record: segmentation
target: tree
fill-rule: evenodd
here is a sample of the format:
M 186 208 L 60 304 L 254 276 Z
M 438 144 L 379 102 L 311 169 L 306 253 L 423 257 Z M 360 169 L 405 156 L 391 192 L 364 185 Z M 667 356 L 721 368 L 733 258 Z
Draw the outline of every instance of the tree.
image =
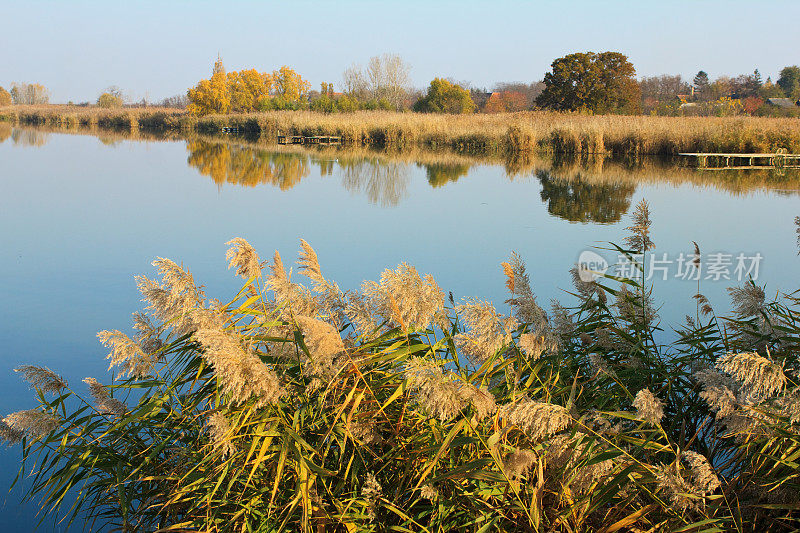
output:
M 13 101 L 11 94 L 2 87 L 0 87 L 0 107 L 7 106 L 11 105 Z
M 608 52 L 598 53 L 589 52 L 570 54 L 554 61 L 551 66 L 552 70 L 546 74 L 544 80 L 545 88 L 536 101 L 539 106 L 563 111 L 585 110 L 598 113 L 613 112 L 634 113 L 640 111 L 640 90 L 634 77 L 635 69 L 624 54 L 616 52 Z
M 227 113 L 230 109 L 230 96 L 225 69 L 221 59 L 218 57 L 215 63 L 210 80 L 201 80 L 196 87 L 187 91 L 187 96 L 190 101 L 188 108 L 189 112 L 193 114 L 206 114 L 217 113 L 222 114 Z
M 709 85 L 709 79 L 708 75 L 705 71 L 701 70 L 696 75 L 693 80 L 693 85 L 698 96 L 702 97 L 706 95 Z
M 762 98 L 781 98 L 786 96 L 783 91 L 778 85 L 773 83 L 770 77 L 768 77 L 766 82 L 762 86 L 759 92 L 759 96 Z
M 117 108 L 123 106 L 123 101 L 121 97 L 113 94 L 109 92 L 104 92 L 98 97 L 97 102 L 97 106 L 103 108 Z
M 474 112 L 474 103 L 467 90 L 445 79 L 435 78 L 430 84 L 426 95 L 414 104 L 414 110 L 422 112 L 449 113 L 457 114 Z
M 286 101 L 292 103 L 297 103 L 307 98 L 311 87 L 310 83 L 306 81 L 297 73 L 292 69 L 285 65 L 272 73 L 273 87 L 273 92 L 276 96 L 280 96 Z
M 271 75 L 264 73 L 259 73 L 256 69 L 251 69 L 228 73 L 226 79 L 230 96 L 230 106 L 232 112 L 250 112 L 255 111 L 261 107 L 265 101 L 269 99 L 271 90 L 273 85 L 273 79 Z
M 645 113 L 670 114 L 676 112 L 680 104 L 679 95 L 688 95 L 691 91 L 690 85 L 682 79 L 680 75 L 673 76 L 667 75 L 648 77 L 642 78 L 639 83 L 641 93 L 642 107 Z
M 14 103 L 18 105 L 39 105 L 49 103 L 49 92 L 42 84 L 13 83 L 10 94 Z
M 504 91 L 500 92 L 494 92 L 488 99 L 482 111 L 488 113 L 509 112 L 516 112 L 528 109 L 528 100 L 523 93 L 516 91 Z
M 780 71 L 780 75 L 777 84 L 783 91 L 786 97 L 791 98 L 800 98 L 800 67 L 796 66 L 787 66 Z
M 385 100 L 395 109 L 402 108 L 408 96 L 410 83 L 409 73 L 411 67 L 398 54 L 385 54 L 370 58 L 366 69 L 354 64 L 343 72 L 343 86 L 346 93 L 350 96 L 359 100 L 373 99 L 377 101 Z

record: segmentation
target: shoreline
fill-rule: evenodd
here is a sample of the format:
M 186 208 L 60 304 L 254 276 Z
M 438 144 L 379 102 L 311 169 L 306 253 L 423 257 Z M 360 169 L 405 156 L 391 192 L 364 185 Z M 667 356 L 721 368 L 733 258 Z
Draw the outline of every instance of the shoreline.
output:
M 423 148 L 479 156 L 514 156 L 535 154 L 606 155 L 617 157 L 635 157 L 645 155 L 672 156 L 682 152 L 707 152 L 718 151 L 742 153 L 773 152 L 783 148 L 792 153 L 800 153 L 800 118 L 728 117 L 669 117 L 573 114 L 538 111 L 497 114 L 448 115 L 376 111 L 328 114 L 306 111 L 275 111 L 245 114 L 193 116 L 181 110 L 159 108 L 101 109 L 59 105 L 44 106 L 11 106 L 0 108 L 0 120 L 22 125 L 38 125 L 123 131 L 169 132 L 214 134 L 221 133 L 223 128 L 235 128 L 247 134 L 276 138 L 279 134 L 312 136 L 317 135 L 333 135 L 341 137 L 342 145 L 401 150 Z

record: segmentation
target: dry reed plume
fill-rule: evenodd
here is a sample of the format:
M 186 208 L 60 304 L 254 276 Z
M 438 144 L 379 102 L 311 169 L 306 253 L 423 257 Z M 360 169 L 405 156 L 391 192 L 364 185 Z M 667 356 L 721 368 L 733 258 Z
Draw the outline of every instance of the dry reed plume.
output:
M 698 316 L 672 345 L 657 342 L 648 299 L 652 289 L 631 278 L 629 291 L 579 279 L 570 308 L 555 302 L 549 315 L 537 304 L 525 264 L 516 253 L 501 266 L 509 293 L 508 314 L 481 300 L 448 303 L 436 281 L 404 263 L 355 290 L 342 290 L 324 274 L 316 251 L 305 240 L 300 242 L 299 273 L 312 282 L 310 288 L 294 281 L 277 251 L 267 271 L 246 239 L 229 240 L 228 267 L 244 279 L 244 288 L 227 304 L 208 299 L 187 269 L 165 258 L 153 262 L 160 279 L 136 277 L 149 313 L 136 315 L 134 339 L 118 331 L 100 332 L 112 363 L 124 371 L 110 387 L 88 377 L 89 401 L 67 388 L 67 382 L 48 369 L 26 365 L 18 369 L 38 392 L 38 407 L 6 416 L 0 424 L 0 438 L 10 444 L 22 442 L 25 459 L 44 458 L 30 489 L 56 508 L 79 480 L 78 510 L 124 530 L 285 531 L 468 530 L 493 527 L 499 531 L 692 530 L 703 528 L 753 530 L 752 524 L 777 531 L 800 523 L 796 469 L 788 458 L 800 447 L 800 393 L 796 351 L 800 337 L 796 294 L 774 302 L 752 287 L 734 291 L 734 317 Z M 650 221 L 646 203 L 633 214 L 634 247 L 650 249 Z M 80 407 L 74 410 L 63 404 L 65 397 Z

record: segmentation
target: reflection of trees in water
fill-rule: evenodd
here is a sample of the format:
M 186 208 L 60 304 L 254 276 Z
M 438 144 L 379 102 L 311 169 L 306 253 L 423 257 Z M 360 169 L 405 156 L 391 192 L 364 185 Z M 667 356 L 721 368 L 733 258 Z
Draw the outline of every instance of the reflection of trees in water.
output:
M 309 157 L 305 154 L 291 153 L 275 153 L 241 146 L 207 142 L 200 140 L 191 140 L 186 142 L 189 153 L 188 164 L 196 169 L 203 175 L 209 176 L 219 185 L 226 183 L 250 186 L 266 183 L 277 186 L 282 190 L 288 190 L 310 174 L 311 166 Z
M 12 128 L 11 134 L 12 142 L 15 144 L 23 146 L 32 146 L 39 147 L 45 145 L 49 139 L 49 133 L 43 131 L 32 129 L 24 129 Z
M 578 178 L 574 180 L 565 180 L 556 178 L 547 171 L 540 170 L 535 173 L 542 186 L 541 198 L 547 205 L 548 213 L 570 221 L 579 222 L 610 223 L 618 222 L 629 209 L 632 196 L 636 189 L 635 185 L 624 183 L 608 183 L 592 185 Z
M 11 136 L 12 132 L 12 128 L 10 124 L 2 122 L 0 122 L 0 144 L 6 140 Z
M 426 163 L 421 165 L 425 168 L 429 184 L 434 188 L 442 186 L 450 182 L 455 182 L 462 177 L 468 174 L 471 165 L 463 163 Z
M 342 170 L 342 182 L 344 187 L 351 192 L 365 193 L 369 201 L 384 206 L 390 206 L 397 205 L 406 194 L 411 175 L 409 163 L 394 161 L 386 161 L 375 158 L 351 160 L 340 158 L 339 163 Z

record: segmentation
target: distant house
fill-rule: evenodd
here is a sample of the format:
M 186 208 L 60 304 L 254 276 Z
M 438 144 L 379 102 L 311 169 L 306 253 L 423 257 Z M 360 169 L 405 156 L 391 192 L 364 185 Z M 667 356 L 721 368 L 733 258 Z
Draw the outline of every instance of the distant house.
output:
M 800 104 L 800 100 L 795 101 L 795 100 L 788 98 L 767 98 L 767 103 L 770 105 L 786 109 L 790 109 L 797 108 Z

